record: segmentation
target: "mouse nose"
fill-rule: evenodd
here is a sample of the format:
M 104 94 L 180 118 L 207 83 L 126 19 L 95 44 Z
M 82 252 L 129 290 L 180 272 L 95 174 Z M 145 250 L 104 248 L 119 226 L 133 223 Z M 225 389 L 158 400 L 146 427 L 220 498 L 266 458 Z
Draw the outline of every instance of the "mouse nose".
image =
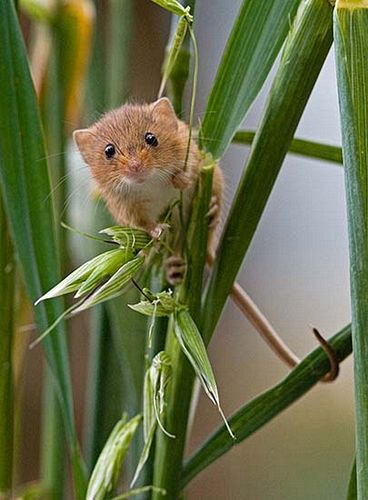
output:
M 128 169 L 132 172 L 141 172 L 143 169 L 143 163 L 136 159 L 133 159 L 128 162 Z

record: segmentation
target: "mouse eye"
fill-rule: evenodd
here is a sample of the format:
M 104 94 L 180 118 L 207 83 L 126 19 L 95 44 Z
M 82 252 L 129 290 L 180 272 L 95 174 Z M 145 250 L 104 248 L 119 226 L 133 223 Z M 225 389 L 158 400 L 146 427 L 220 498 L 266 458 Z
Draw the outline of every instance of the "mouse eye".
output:
M 148 145 L 156 147 L 158 145 L 158 141 L 155 135 L 149 132 L 148 131 L 145 135 L 145 141 Z
M 111 159 L 115 154 L 116 153 L 115 146 L 112 144 L 108 144 L 105 148 L 104 152 L 107 159 Z

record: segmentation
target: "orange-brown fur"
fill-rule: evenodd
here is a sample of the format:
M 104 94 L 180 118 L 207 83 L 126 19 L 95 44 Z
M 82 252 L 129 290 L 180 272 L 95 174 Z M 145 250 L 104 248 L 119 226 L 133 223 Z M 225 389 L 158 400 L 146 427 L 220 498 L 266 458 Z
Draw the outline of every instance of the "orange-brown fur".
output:
M 89 166 L 100 191 L 117 223 L 143 229 L 156 235 L 160 216 L 173 200 L 179 197 L 180 190 L 183 190 L 185 207 L 189 207 L 193 194 L 193 189 L 199 172 L 201 158 L 196 142 L 192 140 L 185 172 L 184 170 L 189 131 L 188 126 L 177 118 L 168 99 L 164 98 L 150 104 L 127 104 L 106 114 L 97 122 L 88 129 L 76 131 L 73 136 L 84 159 Z M 220 205 L 222 194 L 222 176 L 218 166 L 214 174 L 213 192 Z M 114 144 L 117 154 L 113 159 L 106 159 L 104 150 L 107 144 Z M 155 148 L 146 144 L 144 138 L 148 132 L 157 136 L 158 144 Z

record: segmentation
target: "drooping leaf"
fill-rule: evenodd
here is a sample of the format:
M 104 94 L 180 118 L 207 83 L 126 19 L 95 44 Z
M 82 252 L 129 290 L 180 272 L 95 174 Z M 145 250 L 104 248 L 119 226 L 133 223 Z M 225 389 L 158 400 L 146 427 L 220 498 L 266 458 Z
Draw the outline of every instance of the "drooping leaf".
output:
M 185 354 L 190 362 L 198 377 L 204 390 L 210 399 L 217 407 L 223 419 L 231 437 L 236 439 L 221 409 L 218 391 L 214 375 L 203 340 L 198 330 L 196 325 L 187 310 L 182 310 L 175 313 L 174 318 L 174 330 L 178 341 Z

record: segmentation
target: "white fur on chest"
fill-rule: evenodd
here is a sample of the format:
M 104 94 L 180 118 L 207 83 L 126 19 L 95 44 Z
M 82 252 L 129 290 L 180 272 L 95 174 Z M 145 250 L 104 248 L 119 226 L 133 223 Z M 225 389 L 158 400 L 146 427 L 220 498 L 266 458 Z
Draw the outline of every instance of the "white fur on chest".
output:
M 180 195 L 180 191 L 174 188 L 172 184 L 163 179 L 153 176 L 142 183 L 128 183 L 121 185 L 119 190 L 116 194 L 119 201 L 121 204 L 125 200 L 133 204 L 137 203 L 142 210 L 144 210 L 147 219 L 151 220 L 156 222 L 162 214 L 174 200 L 178 199 Z
M 144 205 L 150 218 L 151 219 L 157 221 L 160 216 L 169 206 L 174 200 L 178 199 L 180 195 L 180 191 L 171 185 L 173 184 L 163 183 L 162 180 L 153 178 L 149 180 L 149 182 L 141 184 L 137 190 L 139 190 L 139 198 Z

